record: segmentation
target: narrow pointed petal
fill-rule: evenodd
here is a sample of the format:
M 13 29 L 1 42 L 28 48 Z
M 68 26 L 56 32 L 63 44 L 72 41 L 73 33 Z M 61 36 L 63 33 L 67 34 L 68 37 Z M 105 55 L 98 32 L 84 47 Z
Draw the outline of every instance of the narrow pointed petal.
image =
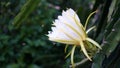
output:
M 96 27 L 94 26 L 90 28 L 86 31 L 87 34 Z
M 65 57 L 66 59 L 69 55 L 70 57 L 70 55 L 72 51 L 72 49 Z
M 74 66 L 74 53 L 76 46 L 75 44 L 72 49 L 71 56 L 71 62 L 73 68 Z
M 64 52 L 65 50 L 65 54 L 69 45 L 67 44 L 65 47 Z
M 90 38 L 86 38 L 86 40 L 90 42 L 99 48 L 102 49 L 100 45 L 95 41 Z
M 84 46 L 83 42 L 80 42 L 80 45 L 83 52 L 87 58 L 91 61 L 92 61 L 92 60 L 88 54 Z

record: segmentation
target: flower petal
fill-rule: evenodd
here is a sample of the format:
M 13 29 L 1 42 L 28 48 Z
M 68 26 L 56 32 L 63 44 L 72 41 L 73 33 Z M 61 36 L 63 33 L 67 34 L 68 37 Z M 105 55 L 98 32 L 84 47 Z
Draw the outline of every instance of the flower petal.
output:
M 68 44 L 76 44 L 78 43 L 74 40 L 65 35 L 64 33 L 59 30 L 58 31 L 56 27 L 52 27 L 52 31 L 50 33 L 50 30 L 48 35 L 49 39 L 49 40 L 58 42 Z
M 80 36 L 76 31 L 72 30 L 75 28 L 72 29 L 72 27 L 68 27 L 70 26 L 63 23 L 59 20 L 55 20 L 56 24 L 55 22 L 56 28 L 59 30 L 63 30 L 61 31 L 65 32 L 75 39 L 77 39 L 77 41 L 80 41 L 78 40 L 82 38 Z
M 86 38 L 86 40 L 90 42 L 96 46 L 100 49 L 102 49 L 100 45 L 95 41 L 90 38 Z
M 86 34 L 82 25 L 80 22 L 80 21 L 77 15 L 74 10 L 70 9 L 69 9 L 65 11 L 63 11 L 62 16 L 58 16 L 58 20 L 57 18 L 53 23 L 54 27 L 52 27 L 52 32 L 49 32 L 48 37 L 49 35 L 49 40 L 63 43 L 74 44 L 78 45 L 80 41 L 84 40 L 86 38 Z
M 76 46 L 77 45 L 74 45 L 71 52 L 71 63 L 73 68 L 74 68 L 74 53 Z
M 87 58 L 91 61 L 92 61 L 92 60 L 88 54 L 86 50 L 83 42 L 80 42 L 80 45 L 83 52 Z
M 78 31 L 81 36 L 81 37 L 85 38 L 85 32 L 83 27 L 78 16 L 77 16 L 76 12 L 73 11 L 75 10 L 69 9 L 67 11 L 63 11 L 62 14 L 63 15 L 58 17 L 58 18 L 61 22 L 69 25 L 75 29 L 77 31 Z

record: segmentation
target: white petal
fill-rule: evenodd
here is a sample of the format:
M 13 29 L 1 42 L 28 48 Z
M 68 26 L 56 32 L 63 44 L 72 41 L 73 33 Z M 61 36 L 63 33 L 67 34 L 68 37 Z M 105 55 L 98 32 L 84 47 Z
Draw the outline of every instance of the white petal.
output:
M 78 23 L 79 21 L 80 23 L 80 20 L 76 13 L 73 9 L 69 9 L 66 11 L 66 15 L 67 14 L 76 19 Z
M 77 15 L 74 11 L 75 10 L 69 9 L 67 11 L 63 11 L 62 16 L 58 16 L 58 20 L 57 18 L 53 23 L 54 27 L 52 27 L 52 32 L 49 32 L 48 36 L 49 38 L 49 40 L 63 43 L 74 44 L 79 44 L 79 41 L 83 40 L 86 36 L 84 29 L 81 23 L 80 22 L 80 21 Z
M 85 33 L 84 29 L 82 25 L 83 24 L 81 24 L 79 19 L 77 15 L 74 11 L 75 10 L 69 9 L 65 12 L 65 11 L 62 12 L 62 16 L 59 16 L 58 19 L 64 23 L 66 23 L 70 25 L 78 31 L 81 36 L 82 34 L 82 37 L 86 38 L 84 37 Z
M 78 43 L 74 40 L 65 35 L 62 31 L 61 33 L 59 30 L 58 31 L 56 27 L 52 27 L 52 32 L 49 32 L 48 36 L 49 38 L 49 40 L 58 42 L 68 44 L 76 44 Z
M 55 24 L 57 29 L 62 32 L 65 33 L 69 34 L 69 36 L 70 36 L 78 41 L 80 40 L 78 39 L 81 39 L 79 35 L 79 33 L 78 35 L 75 31 L 74 33 L 74 30 L 73 30 L 65 24 L 60 21 L 62 20 L 56 20 L 55 22 L 57 23 Z

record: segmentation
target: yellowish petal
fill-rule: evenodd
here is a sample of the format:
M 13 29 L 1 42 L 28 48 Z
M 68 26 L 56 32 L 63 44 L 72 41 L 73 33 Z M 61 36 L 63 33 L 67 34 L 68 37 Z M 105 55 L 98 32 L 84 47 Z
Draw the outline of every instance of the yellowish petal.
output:
M 94 26 L 90 28 L 86 31 L 87 34 L 96 27 Z
M 72 49 L 71 56 L 71 62 L 73 68 L 74 66 L 74 53 L 76 46 L 75 44 Z
M 92 61 L 92 60 L 88 54 L 84 46 L 84 43 L 82 42 L 80 42 L 80 45 L 83 52 L 87 58 L 91 61 Z
M 95 41 L 90 38 L 86 38 L 86 40 L 90 42 L 99 48 L 102 49 L 100 45 Z
M 65 50 L 65 54 L 69 45 L 67 44 L 65 47 L 64 52 Z
M 65 57 L 66 59 L 69 55 L 70 57 L 70 55 L 72 51 L 72 49 Z

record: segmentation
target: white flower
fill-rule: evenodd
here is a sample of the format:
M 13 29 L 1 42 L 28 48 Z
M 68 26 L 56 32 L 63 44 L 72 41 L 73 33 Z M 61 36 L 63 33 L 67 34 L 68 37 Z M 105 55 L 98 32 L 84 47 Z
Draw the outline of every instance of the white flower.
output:
M 50 31 L 48 35 L 49 36 L 49 40 L 58 42 L 68 44 L 74 44 L 79 45 L 79 41 L 83 39 L 85 39 L 86 35 L 85 37 L 85 31 L 81 28 L 84 26 L 82 26 L 78 17 L 75 12 L 71 9 L 69 9 L 65 12 L 66 11 L 63 11 L 62 16 L 58 16 L 58 19 L 55 20 L 53 24 L 55 27 L 52 27 L 52 32 Z
M 73 57 L 74 51 L 76 46 L 80 46 L 83 52 L 88 59 L 91 60 L 91 58 L 88 54 L 86 49 L 85 46 L 84 42 L 87 41 L 91 43 L 101 49 L 101 48 L 98 43 L 88 37 L 87 34 L 88 32 L 93 29 L 93 27 L 89 29 L 88 30 L 87 32 L 86 29 L 86 25 L 84 28 L 83 25 L 81 23 L 79 18 L 76 13 L 73 9 L 69 9 L 65 11 L 63 11 L 61 16 L 58 16 L 58 20 L 57 18 L 53 23 L 52 31 L 49 31 L 48 38 L 49 36 L 49 40 L 56 42 L 67 44 L 73 44 L 74 46 L 71 51 L 70 53 L 71 55 L 71 61 L 72 65 L 74 63 L 73 61 Z

